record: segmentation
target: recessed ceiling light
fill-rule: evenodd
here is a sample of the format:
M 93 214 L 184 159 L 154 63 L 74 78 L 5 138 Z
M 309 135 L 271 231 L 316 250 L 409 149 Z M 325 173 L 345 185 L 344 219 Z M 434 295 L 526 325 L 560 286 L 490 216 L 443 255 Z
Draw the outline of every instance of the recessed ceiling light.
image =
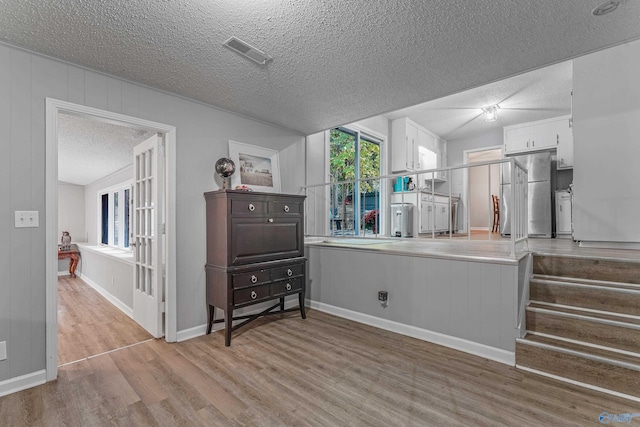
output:
M 239 39 L 235 37 L 230 37 L 227 41 L 223 43 L 224 46 L 244 56 L 261 65 L 265 65 L 271 58 L 262 51 Z
M 600 16 L 605 15 L 612 12 L 617 9 L 620 5 L 622 1 L 617 1 L 613 0 L 611 1 L 607 1 L 601 4 L 592 10 L 592 15 L 596 16 Z

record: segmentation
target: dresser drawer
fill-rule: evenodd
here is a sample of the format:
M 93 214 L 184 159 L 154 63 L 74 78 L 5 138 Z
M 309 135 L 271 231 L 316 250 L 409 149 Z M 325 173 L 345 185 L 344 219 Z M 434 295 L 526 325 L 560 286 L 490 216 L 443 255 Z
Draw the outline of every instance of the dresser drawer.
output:
M 303 208 L 303 204 L 299 202 L 295 201 L 287 200 L 277 200 L 269 202 L 269 213 L 275 215 L 301 215 Z
M 304 274 L 304 263 L 299 264 L 291 265 L 288 266 L 279 267 L 272 269 L 271 274 L 271 280 L 275 281 L 300 276 Z
M 303 280 L 300 276 L 292 279 L 279 281 L 272 284 L 272 296 L 284 295 L 290 293 L 296 292 L 302 289 L 303 284 Z
M 232 274 L 232 285 L 234 289 L 257 285 L 267 283 L 271 281 L 270 270 L 258 270 L 252 272 L 237 274 Z
M 239 289 L 234 291 L 233 296 L 233 305 L 236 306 L 257 301 L 271 297 L 270 296 L 270 285 L 266 285 L 256 286 L 255 287 Z
M 266 214 L 268 210 L 268 202 L 259 200 L 235 199 L 230 199 L 231 207 L 231 214 L 233 215 L 250 216 L 254 215 L 256 216 Z

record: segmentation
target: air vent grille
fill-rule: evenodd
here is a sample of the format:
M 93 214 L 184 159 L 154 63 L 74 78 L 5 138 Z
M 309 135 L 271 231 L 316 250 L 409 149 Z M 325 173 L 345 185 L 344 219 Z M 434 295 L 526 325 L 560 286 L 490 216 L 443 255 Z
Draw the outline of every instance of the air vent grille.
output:
M 235 37 L 230 37 L 223 45 L 228 48 L 244 56 L 261 65 L 265 65 L 271 58 L 262 51 Z

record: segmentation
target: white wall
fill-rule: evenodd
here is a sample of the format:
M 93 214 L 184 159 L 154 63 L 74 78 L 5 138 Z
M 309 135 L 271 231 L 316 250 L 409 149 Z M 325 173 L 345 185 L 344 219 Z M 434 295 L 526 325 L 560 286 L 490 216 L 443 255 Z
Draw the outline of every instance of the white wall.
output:
M 640 160 L 640 40 L 575 59 L 573 66 L 574 85 L 573 94 L 574 174 L 574 193 L 573 216 L 576 240 L 599 242 L 640 242 L 640 168 L 638 164 Z
M 280 160 L 282 168 L 288 167 L 284 190 L 295 190 L 305 179 L 304 137 L 298 133 L 250 119 L 169 94 L 0 44 L 0 150 L 7 155 L 0 156 L 0 196 L 4 202 L 0 206 L 0 232 L 8 243 L 0 245 L 0 314 L 0 342 L 7 341 L 8 359 L 0 362 L 0 394 L 11 379 L 43 370 L 45 366 L 45 226 L 46 221 L 45 196 L 48 185 L 45 181 L 45 98 L 48 97 L 175 126 L 177 130 L 176 151 L 177 279 L 177 331 L 203 326 L 206 322 L 204 265 L 206 260 L 204 192 L 219 189 L 214 167 L 216 159 L 228 155 L 228 140 L 233 140 L 283 151 Z M 12 226 L 14 210 L 38 210 L 41 227 L 16 229 Z
M 78 185 L 62 182 L 58 182 L 58 232 L 57 236 L 61 239 L 62 231 L 68 231 L 72 239 L 73 243 L 86 241 L 85 212 L 85 204 L 84 187 Z M 58 272 L 68 272 L 69 259 L 66 259 L 58 261 Z
M 501 146 L 503 143 L 503 130 L 501 129 L 492 129 L 486 132 L 469 137 L 451 140 L 447 141 L 447 166 L 455 166 L 464 164 L 464 152 L 494 146 Z M 456 179 L 451 183 L 452 187 L 452 192 L 457 193 L 461 193 L 463 180 L 462 176 L 456 176 Z
M 72 238 L 72 242 L 87 242 L 85 222 L 85 193 L 84 186 L 61 182 L 58 182 L 58 236 L 62 236 L 62 231 L 68 231 Z
M 133 255 L 122 257 L 109 255 L 101 250 L 105 247 L 88 247 L 88 245 L 80 244 L 79 249 L 81 253 L 81 258 L 77 272 L 82 278 L 103 295 L 107 296 L 109 300 L 131 317 L 133 307 Z

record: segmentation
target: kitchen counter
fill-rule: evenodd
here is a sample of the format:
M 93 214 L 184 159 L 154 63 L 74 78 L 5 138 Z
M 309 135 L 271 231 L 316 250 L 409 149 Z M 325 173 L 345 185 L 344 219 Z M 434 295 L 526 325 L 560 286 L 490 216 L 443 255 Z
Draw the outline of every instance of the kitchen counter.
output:
M 410 191 L 396 192 L 395 191 L 391 194 L 397 195 L 404 194 L 425 194 L 432 195 L 449 198 L 449 194 L 445 193 L 437 192 L 438 191 L 433 192 L 430 190 L 423 189 L 421 190 L 414 190 Z M 460 196 L 453 194 L 451 196 L 452 199 L 460 199 Z

